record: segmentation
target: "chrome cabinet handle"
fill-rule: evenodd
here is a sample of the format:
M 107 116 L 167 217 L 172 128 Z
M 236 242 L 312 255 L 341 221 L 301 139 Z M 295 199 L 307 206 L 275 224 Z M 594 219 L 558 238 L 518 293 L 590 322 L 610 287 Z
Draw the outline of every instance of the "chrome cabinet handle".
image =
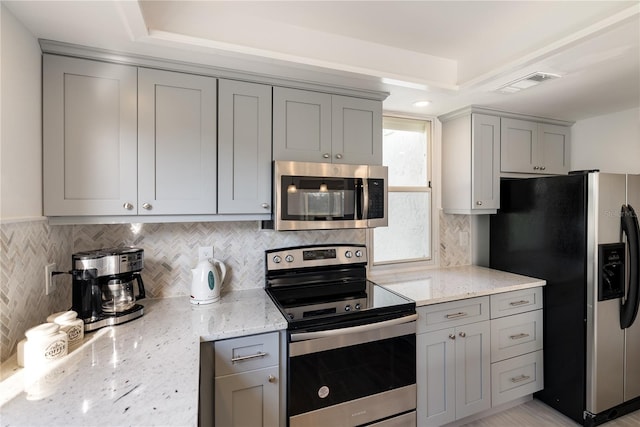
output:
M 328 153 L 324 153 L 323 156 L 323 158 L 327 159 L 330 158 L 330 154 Z
M 546 168 L 547 167 L 544 166 L 540 167 L 540 170 L 546 170 Z
M 152 209 L 152 205 L 148 203 L 143 203 L 142 205 L 143 209 L 147 210 L 151 210 Z
M 276 381 L 276 377 L 273 375 L 269 375 L 268 378 L 268 382 L 273 383 L 277 382 Z
M 133 205 L 133 204 L 127 202 L 123 204 L 123 208 L 127 210 L 132 210 L 134 206 Z
M 232 363 L 236 363 L 245 361 L 253 359 L 265 357 L 268 354 L 264 352 L 259 352 L 257 353 L 252 355 L 244 356 L 240 356 L 232 358 L 231 361 Z
M 269 208 L 269 204 L 266 203 L 262 203 L 261 206 L 262 208 L 267 209 Z
M 478 201 L 477 200 L 476 205 L 481 206 L 483 204 L 482 201 Z
M 460 332 L 459 335 L 460 337 L 464 338 L 466 337 L 466 333 L 464 332 Z
M 444 315 L 448 319 L 454 319 L 464 317 L 468 315 L 468 313 L 464 312 L 459 312 L 457 313 Z
M 336 154 L 336 159 L 342 159 L 343 155 L 342 157 L 342 154 Z
M 518 376 L 520 377 L 514 377 L 510 379 L 511 382 L 516 383 L 521 382 L 527 380 L 531 378 L 530 376 L 522 375 Z
M 538 170 L 541 168 L 538 166 L 534 166 L 533 168 L 534 170 Z
M 510 339 L 515 340 L 525 338 L 530 336 L 529 334 L 525 333 L 522 333 L 518 334 L 509 336 Z
M 449 339 L 453 340 L 457 339 L 456 338 L 455 334 L 449 334 L 448 337 Z
M 509 303 L 509 305 L 514 306 L 518 306 L 528 304 L 531 302 L 527 300 L 521 300 L 519 301 L 514 301 Z

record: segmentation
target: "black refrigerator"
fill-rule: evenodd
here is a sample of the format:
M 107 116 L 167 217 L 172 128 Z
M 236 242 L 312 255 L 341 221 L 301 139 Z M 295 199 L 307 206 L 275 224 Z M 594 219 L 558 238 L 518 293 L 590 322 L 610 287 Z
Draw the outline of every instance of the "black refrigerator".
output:
M 544 290 L 544 388 L 534 396 L 584 426 L 597 425 L 640 408 L 640 319 L 636 319 L 639 300 L 639 235 L 638 220 L 633 207 L 640 209 L 640 175 L 606 174 L 593 171 L 560 176 L 519 179 L 502 178 L 500 209 L 490 220 L 490 268 L 546 279 Z

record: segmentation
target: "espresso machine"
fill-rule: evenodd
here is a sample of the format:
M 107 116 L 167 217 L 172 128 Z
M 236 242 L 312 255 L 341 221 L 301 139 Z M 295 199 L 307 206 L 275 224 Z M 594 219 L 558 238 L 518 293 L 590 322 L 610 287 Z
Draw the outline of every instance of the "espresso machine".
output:
M 141 275 L 144 261 L 144 253 L 143 249 L 131 247 L 119 247 L 94 250 L 72 254 L 72 272 L 73 277 L 72 292 L 72 309 L 78 313 L 78 317 L 83 319 L 86 333 L 103 327 L 124 323 L 142 316 L 144 306 L 135 303 L 146 296 Z M 134 293 L 134 282 L 137 283 L 138 293 Z

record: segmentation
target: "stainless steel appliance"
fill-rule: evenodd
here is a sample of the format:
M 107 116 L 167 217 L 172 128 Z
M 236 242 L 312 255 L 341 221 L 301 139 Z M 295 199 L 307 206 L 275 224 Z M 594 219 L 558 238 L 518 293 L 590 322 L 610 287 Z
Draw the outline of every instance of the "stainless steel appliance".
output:
M 135 302 L 145 297 L 144 285 L 140 273 L 143 269 L 144 259 L 144 249 L 129 247 L 101 249 L 72 254 L 72 309 L 78 313 L 78 317 L 83 319 L 85 324 L 85 331 L 91 331 L 107 326 L 119 324 L 135 319 L 143 315 L 143 306 Z M 138 295 L 134 290 L 134 281 L 137 285 Z
M 266 251 L 266 291 L 288 321 L 287 415 L 290 427 L 327 425 L 336 426 L 374 425 L 416 426 L 416 303 L 366 279 L 367 252 L 365 245 L 334 245 L 307 246 L 270 250 Z
M 274 182 L 275 200 L 274 223 L 276 230 L 295 230 L 357 228 L 369 228 L 387 225 L 388 175 L 387 167 L 377 166 L 281 161 L 274 161 Z
M 535 396 L 585 426 L 597 425 L 636 409 L 640 408 L 640 321 L 636 318 L 639 301 L 639 275 L 638 220 L 634 208 L 640 208 L 640 176 L 583 172 L 564 176 L 516 180 L 503 179 L 501 183 L 501 210 L 490 219 L 490 265 L 494 268 L 547 279 L 544 291 L 544 389 Z

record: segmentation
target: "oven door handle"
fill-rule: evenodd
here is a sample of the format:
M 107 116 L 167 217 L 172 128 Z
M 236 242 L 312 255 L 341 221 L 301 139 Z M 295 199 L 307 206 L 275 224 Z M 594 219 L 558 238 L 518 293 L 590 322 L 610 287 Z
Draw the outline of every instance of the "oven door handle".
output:
M 389 320 L 351 327 L 335 329 L 321 331 L 309 332 L 291 333 L 290 338 L 291 342 L 307 340 L 330 337 L 363 332 L 411 322 L 418 319 L 418 314 L 414 314 Z

